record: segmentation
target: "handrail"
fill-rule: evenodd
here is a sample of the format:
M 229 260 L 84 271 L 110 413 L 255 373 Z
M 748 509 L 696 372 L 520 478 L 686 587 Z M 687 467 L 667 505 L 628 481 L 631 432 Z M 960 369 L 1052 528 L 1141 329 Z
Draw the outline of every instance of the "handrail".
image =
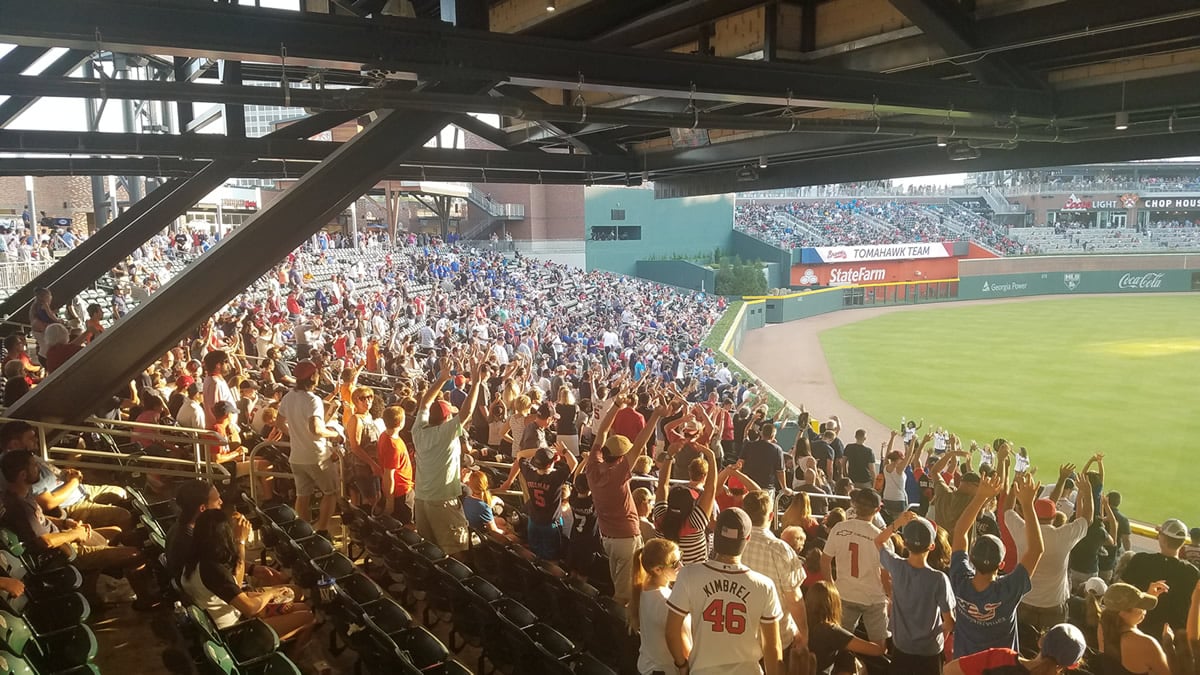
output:
M 189 439 L 194 451 L 193 463 L 198 473 L 202 465 L 211 466 L 208 453 L 202 453 L 201 446 L 217 446 L 225 444 L 218 439 L 207 435 L 212 433 L 204 429 L 146 423 L 128 420 L 115 420 L 92 416 L 85 421 L 97 425 L 96 427 L 69 427 L 59 424 L 57 428 L 64 431 L 95 432 L 98 427 L 113 435 L 134 439 L 135 432 L 112 428 L 121 426 L 139 429 L 150 429 L 152 433 L 138 433 L 138 439 L 175 443 L 179 443 L 182 436 Z M 44 430 L 39 432 L 44 445 Z M 152 432 L 162 430 L 160 434 Z
M 131 473 L 139 473 L 147 471 L 147 467 L 133 465 L 90 462 L 68 459 L 54 459 L 54 465 Z M 195 477 L 199 476 L 222 479 L 231 477 L 228 470 L 220 464 L 211 464 L 199 471 L 176 470 L 168 468 L 152 470 L 156 474 L 161 475 L 185 477 Z M 56 446 L 46 448 L 48 453 L 52 452 L 87 457 L 92 456 L 104 458 L 113 458 L 114 453 Z M 192 462 L 187 460 L 149 455 L 141 455 L 136 458 L 137 464 L 154 463 L 167 465 L 180 464 L 191 466 Z M 120 457 L 131 457 L 126 455 L 114 455 Z

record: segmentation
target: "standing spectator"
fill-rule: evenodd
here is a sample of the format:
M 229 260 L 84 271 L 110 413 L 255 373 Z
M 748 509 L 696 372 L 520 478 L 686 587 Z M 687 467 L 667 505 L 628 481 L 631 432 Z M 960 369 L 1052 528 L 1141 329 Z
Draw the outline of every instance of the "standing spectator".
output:
M 942 675 L 988 675 L 997 674 L 1014 675 L 1025 673 L 1036 675 L 1056 675 L 1075 669 L 1080 663 L 1087 650 L 1087 643 L 1082 631 L 1074 625 L 1063 623 L 1054 626 L 1043 635 L 1037 655 L 1030 659 L 1021 657 L 1016 650 L 1005 648 L 993 648 L 947 663 Z
M 877 460 L 872 449 L 865 444 L 866 438 L 866 429 L 858 429 L 855 433 L 855 442 L 847 445 L 844 452 L 847 466 L 847 474 L 857 489 L 873 488 L 877 469 Z
M 830 581 L 820 580 L 808 587 L 805 599 L 809 636 L 809 648 L 815 660 L 818 673 L 840 675 L 846 675 L 860 672 L 855 655 L 882 657 L 886 650 L 885 644 L 864 640 L 842 627 L 842 603 L 836 586 Z
M 1122 494 L 1116 491 L 1112 491 L 1108 493 L 1108 504 L 1112 511 L 1117 523 L 1117 539 L 1118 551 L 1117 556 L 1119 557 L 1122 552 L 1132 550 L 1131 541 L 1131 529 L 1129 519 L 1119 510 L 1122 503 Z
M 326 538 L 330 538 L 328 527 L 337 504 L 339 475 L 337 459 L 329 444 L 329 439 L 339 438 L 338 432 L 326 426 L 323 400 L 314 393 L 320 378 L 320 370 L 313 361 L 304 360 L 297 362 L 293 374 L 297 384 L 280 402 L 277 425 L 287 429 L 291 446 L 290 460 L 296 483 L 296 496 L 295 509 L 299 517 L 306 520 L 311 518 L 311 497 L 318 488 L 322 494 L 318 517 L 314 525 L 317 532 Z
M 518 453 L 514 461 L 526 486 L 528 497 L 525 506 L 528 517 L 527 536 L 529 547 L 537 556 L 545 560 L 556 561 L 562 558 L 563 531 L 562 506 L 563 488 L 568 482 L 576 466 L 575 456 L 569 452 L 560 444 L 556 449 L 540 447 Z M 501 486 L 500 491 L 508 489 L 511 479 Z
M 568 452 L 575 457 L 579 457 L 579 427 L 580 411 L 569 386 L 561 385 L 557 390 L 557 402 L 555 406 L 555 412 L 557 416 L 556 439 L 563 442 Z
M 671 672 L 673 660 L 665 638 L 667 621 L 669 614 L 668 599 L 682 563 L 678 545 L 666 539 L 652 538 L 635 553 L 632 584 L 633 596 L 631 607 L 631 630 L 641 633 L 639 657 L 637 667 L 640 675 Z M 686 621 L 683 630 L 690 632 Z
M 1154 581 L 1149 588 L 1149 592 L 1145 593 L 1126 583 L 1115 583 L 1109 586 L 1100 603 L 1100 617 L 1097 632 L 1097 639 L 1102 667 L 1098 672 L 1120 674 L 1132 673 L 1152 675 L 1172 675 L 1165 652 L 1153 633 L 1141 630 L 1151 612 L 1159 608 L 1161 595 L 1168 592 L 1167 585 L 1160 581 Z M 1185 608 L 1190 602 L 1192 594 L 1188 593 L 1185 603 Z
M 480 358 L 473 365 L 472 385 L 465 406 L 456 414 L 445 400 L 435 400 L 451 376 L 451 361 L 444 357 L 439 362 L 439 374 L 424 393 L 417 406 L 417 416 L 412 429 L 418 469 L 415 474 L 414 513 L 417 528 L 422 536 L 433 541 L 449 555 L 460 554 L 467 549 L 468 525 L 461 506 L 461 455 L 460 436 L 466 434 L 463 425 L 470 419 L 477 400 L 479 384 L 488 374 L 486 363 Z
M 1067 620 L 1067 602 L 1070 595 L 1068 572 L 1068 560 L 1072 548 L 1085 536 L 1093 514 L 1092 491 L 1087 475 L 1080 477 L 1079 502 L 1076 519 L 1060 527 L 1055 527 L 1053 523 L 1057 510 L 1053 500 L 1042 498 L 1034 502 L 1033 513 L 1042 532 L 1044 547 L 1043 557 L 1031 578 L 1032 589 L 1023 599 L 1018 612 L 1018 619 L 1042 631 Z M 1028 539 L 1025 534 L 1025 527 L 1034 526 L 1011 509 L 1011 499 L 1005 502 L 1004 521 L 1017 546 L 1018 556 L 1024 556 L 1024 546 Z M 1064 465 L 1060 470 L 1061 479 L 1070 473 L 1070 465 Z
M 864 489 L 855 491 L 852 498 L 855 517 L 839 523 L 830 530 L 821 558 L 822 577 L 829 581 L 835 580 L 834 565 L 836 561 L 836 584 L 842 600 L 842 627 L 854 633 L 861 618 L 871 642 L 884 644 L 888 636 L 887 594 L 885 590 L 879 554 L 873 542 L 881 531 L 873 522 L 881 507 L 881 499 L 874 490 Z
M 941 673 L 946 638 L 954 629 L 955 600 L 947 575 L 928 566 L 927 559 L 935 544 L 936 531 L 930 522 L 910 511 L 905 511 L 886 529 L 876 536 L 875 543 L 883 569 L 891 575 L 893 594 L 892 617 L 893 636 L 892 673 L 908 675 L 936 675 Z M 886 547 L 897 528 L 909 553 L 907 559 L 900 557 Z
M 667 450 L 666 462 L 661 469 L 656 494 L 656 502 L 650 516 L 660 537 L 674 541 L 681 546 L 683 565 L 702 564 L 708 557 L 708 543 L 707 528 L 713 508 L 717 491 L 717 472 L 710 470 L 706 472 L 704 489 L 698 492 L 688 485 L 678 485 L 669 488 L 669 479 L 673 463 L 684 443 L 673 443 Z M 715 456 L 710 448 L 704 447 L 702 451 L 705 460 L 711 465 L 715 463 Z
M 642 546 L 640 523 L 630 490 L 632 456 L 640 455 L 654 432 L 658 421 L 668 408 L 662 405 L 655 410 L 650 424 L 645 424 L 633 440 L 619 434 L 610 434 L 614 419 L 627 401 L 618 390 L 619 404 L 610 409 L 597 430 L 585 470 L 591 490 L 603 547 L 609 561 L 609 570 L 614 586 L 614 599 L 626 606 L 630 605 L 632 570 L 634 552 Z
M 381 485 L 384 497 L 384 511 L 406 525 L 413 523 L 413 470 L 408 448 L 400 434 L 405 424 L 405 412 L 401 406 L 390 406 L 385 408 L 382 415 L 385 428 L 377 443 L 378 463 L 381 473 Z
M 773 581 L 741 564 L 741 556 L 751 535 L 752 528 L 749 517 L 741 509 L 734 507 L 720 513 L 714 534 L 714 557 L 704 563 L 683 568 L 669 597 L 666 639 L 677 672 L 686 675 L 747 675 L 761 673 L 758 663 L 762 661 L 767 675 L 781 675 L 783 671 L 779 624 L 783 614 Z M 690 650 L 687 643 L 684 621 L 688 616 L 692 617 Z
M 801 592 L 801 587 L 806 577 L 802 561 L 791 546 L 774 535 L 769 528 L 774 511 L 773 503 L 768 492 L 761 490 L 748 492 L 741 503 L 749 518 L 753 528 L 742 557 L 743 564 L 772 580 L 781 603 L 784 615 L 780 623 L 780 643 L 784 651 L 786 665 L 793 659 L 807 659 L 809 636 L 805 599 Z
M 38 286 L 35 290 L 34 300 L 30 307 L 30 312 L 29 316 L 33 335 L 37 346 L 37 354 L 39 361 L 44 365 L 44 360 L 48 346 L 45 339 L 45 331 L 49 325 L 62 322 L 55 313 L 52 306 L 52 295 L 50 289 Z
M 1154 593 L 1157 598 L 1156 606 L 1147 608 L 1148 613 L 1142 623 L 1144 632 L 1153 637 L 1161 636 L 1164 623 L 1178 631 L 1185 627 L 1192 593 L 1200 576 L 1200 570 L 1178 558 L 1188 535 L 1188 527 L 1179 519 L 1168 519 L 1157 529 L 1158 552 L 1142 552 L 1134 554 L 1122 573 L 1121 580 L 1145 592 L 1150 592 L 1155 582 L 1164 581 L 1167 587 L 1159 593 Z
M 1026 527 L 1026 542 L 1024 554 L 1015 568 L 1003 576 L 998 575 L 1005 556 L 1005 546 L 996 535 L 985 534 L 978 537 L 967 555 L 968 535 L 985 503 L 1004 491 L 1003 477 L 994 476 L 983 480 L 973 499 L 955 525 L 951 541 L 952 551 L 950 574 L 951 585 L 956 598 L 954 656 L 959 658 L 994 648 L 1018 650 L 1017 613 L 1021 598 L 1031 589 L 1031 574 L 1035 572 L 1043 552 L 1041 528 Z M 1020 474 L 1014 483 L 1010 499 L 1016 499 L 1027 511 L 1032 511 L 1037 486 L 1027 474 Z
M 214 406 L 219 401 L 226 401 L 230 403 L 236 412 L 237 399 L 227 381 L 225 377 L 229 369 L 229 354 L 223 350 L 217 350 L 209 351 L 203 358 L 204 377 L 202 385 L 203 393 L 203 403 L 206 419 L 210 420 L 214 419 Z M 235 415 L 231 420 L 232 424 L 236 425 L 238 421 Z
M 778 493 L 790 494 L 791 490 L 787 488 L 787 484 L 784 468 L 784 450 L 775 442 L 776 430 L 773 422 L 766 421 L 759 425 L 760 438 L 745 444 L 739 456 L 744 462 L 742 471 L 761 487 L 774 495 Z

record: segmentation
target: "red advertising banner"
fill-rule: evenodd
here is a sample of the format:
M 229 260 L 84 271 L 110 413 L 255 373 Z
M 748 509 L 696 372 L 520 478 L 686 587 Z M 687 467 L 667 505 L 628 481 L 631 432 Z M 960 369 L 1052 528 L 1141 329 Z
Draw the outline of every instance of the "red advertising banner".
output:
M 958 258 L 936 258 L 930 259 L 879 261 L 867 261 L 858 263 L 810 264 L 793 265 L 791 272 L 791 286 L 796 287 L 825 286 L 933 280 L 955 278 L 958 273 Z

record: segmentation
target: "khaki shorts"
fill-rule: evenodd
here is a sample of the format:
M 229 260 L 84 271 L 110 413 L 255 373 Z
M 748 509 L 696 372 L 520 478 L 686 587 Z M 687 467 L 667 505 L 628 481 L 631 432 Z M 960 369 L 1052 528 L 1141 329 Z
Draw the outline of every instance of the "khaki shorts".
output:
M 468 525 L 459 499 L 439 501 L 415 499 L 414 510 L 416 527 L 421 536 L 432 541 L 448 555 L 465 551 L 468 546 Z
M 313 494 L 318 489 L 326 496 L 338 496 L 339 472 L 338 463 L 332 463 L 318 465 L 298 464 L 292 463 L 291 468 L 295 476 L 296 492 L 299 497 Z

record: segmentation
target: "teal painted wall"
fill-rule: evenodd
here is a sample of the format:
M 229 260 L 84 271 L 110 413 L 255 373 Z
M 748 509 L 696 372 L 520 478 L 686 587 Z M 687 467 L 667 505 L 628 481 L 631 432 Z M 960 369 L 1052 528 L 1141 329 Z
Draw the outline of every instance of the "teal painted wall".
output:
M 636 276 L 653 281 L 683 288 L 712 293 L 715 287 L 716 270 L 698 265 L 689 261 L 679 260 L 638 260 L 636 264 Z
M 734 200 L 733 194 L 656 200 L 652 190 L 596 186 L 585 189 L 585 249 L 587 270 L 600 269 L 628 275 L 637 275 L 637 261 L 654 258 L 667 259 L 677 255 L 691 256 L 700 253 L 710 256 L 716 247 L 728 251 L 731 247 Z M 641 226 L 641 239 L 624 241 L 591 241 L 591 229 L 598 227 L 616 226 L 620 227 Z M 612 211 L 620 209 L 626 213 L 623 221 L 611 220 Z
M 732 235 L 732 247 L 734 254 L 745 260 L 758 260 L 768 264 L 768 280 L 769 288 L 786 288 L 790 286 L 790 277 L 793 254 L 792 250 L 787 250 L 775 247 L 745 233 L 734 231 Z
M 1200 272 L 1189 270 L 1167 270 L 1158 271 L 1139 270 L 1135 271 L 1086 271 L 1070 273 L 1056 272 L 973 276 L 960 278 L 958 292 L 959 299 L 965 300 L 1055 294 L 1128 292 L 1126 293 L 1200 291 Z

